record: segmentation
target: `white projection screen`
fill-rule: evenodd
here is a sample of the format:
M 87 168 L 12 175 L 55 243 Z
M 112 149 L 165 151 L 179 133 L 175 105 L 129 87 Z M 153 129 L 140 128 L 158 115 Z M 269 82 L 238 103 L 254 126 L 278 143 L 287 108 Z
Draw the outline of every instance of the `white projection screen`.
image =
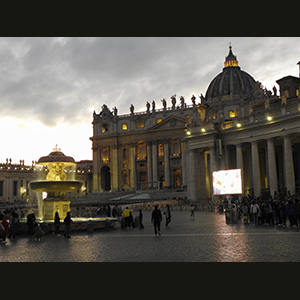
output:
M 242 186 L 241 169 L 231 169 L 229 170 L 224 170 L 216 171 L 212 173 L 213 181 L 213 194 L 216 195 L 224 195 L 237 194 L 241 194 L 242 192 Z

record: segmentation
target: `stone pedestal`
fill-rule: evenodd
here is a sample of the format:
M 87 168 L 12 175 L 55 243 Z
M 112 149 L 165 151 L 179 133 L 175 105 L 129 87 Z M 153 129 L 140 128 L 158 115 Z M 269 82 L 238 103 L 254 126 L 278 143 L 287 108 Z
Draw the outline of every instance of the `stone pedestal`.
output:
M 65 198 L 47 198 L 43 200 L 43 219 L 46 220 L 54 220 L 55 212 L 58 212 L 60 217 L 61 221 L 65 218 L 68 211 L 70 211 L 70 205 L 71 201 L 69 199 Z

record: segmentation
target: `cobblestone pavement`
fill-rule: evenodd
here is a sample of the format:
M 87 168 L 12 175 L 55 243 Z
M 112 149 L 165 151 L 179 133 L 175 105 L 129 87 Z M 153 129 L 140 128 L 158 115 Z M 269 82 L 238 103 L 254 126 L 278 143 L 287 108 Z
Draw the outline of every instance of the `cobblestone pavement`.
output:
M 255 226 L 251 224 L 244 225 L 241 221 L 237 224 L 226 225 L 224 215 L 212 212 L 195 212 L 195 220 L 190 220 L 189 211 L 172 211 L 172 218 L 169 228 L 165 228 L 165 220 L 163 221 L 161 229 L 162 236 L 155 236 L 150 219 L 151 212 L 147 210 L 144 214 L 144 231 L 137 228 L 121 230 L 119 225 L 109 231 L 96 231 L 92 233 L 82 232 L 73 232 L 70 239 L 66 239 L 62 236 L 57 236 L 50 234 L 44 236 L 42 241 L 38 242 L 31 237 L 25 236 L 18 236 L 13 240 L 8 239 L 8 244 L 0 244 L 0 262 L 289 262 L 300 261 L 300 228 L 286 228 L 271 226 Z M 134 218 L 138 213 L 134 211 Z

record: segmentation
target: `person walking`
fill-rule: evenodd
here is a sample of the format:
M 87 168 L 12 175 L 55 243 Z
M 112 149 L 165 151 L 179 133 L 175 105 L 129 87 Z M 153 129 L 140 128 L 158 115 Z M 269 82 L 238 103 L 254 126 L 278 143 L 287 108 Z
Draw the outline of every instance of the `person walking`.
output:
M 286 208 L 286 213 L 289 219 L 290 227 L 296 227 L 294 220 L 294 209 L 292 200 L 289 200 L 287 205 Z
M 6 214 L 5 214 L 1 222 L 2 226 L 4 227 L 4 231 L 2 233 L 1 231 L 2 243 L 7 243 L 6 238 L 9 234 L 9 224 L 7 220 L 9 219 L 8 215 Z
M 133 210 L 129 210 L 129 209 L 127 206 L 123 213 L 123 217 L 125 221 L 125 228 L 129 227 L 130 228 L 131 226 L 130 218 L 131 219 L 130 213 L 134 211 Z
M 18 231 L 19 223 L 19 217 L 17 213 L 15 212 L 13 212 L 10 220 L 10 236 L 11 238 L 15 238 L 16 235 Z
M 171 216 L 170 207 L 168 203 L 165 208 L 164 213 L 166 220 L 166 227 L 168 227 L 168 225 L 171 221 Z
M 44 234 L 44 232 L 41 227 L 39 223 L 38 223 L 35 228 L 35 231 L 34 236 L 36 239 L 36 241 L 41 241 L 42 237 Z
M 28 233 L 29 235 L 33 235 L 34 233 L 34 224 L 36 219 L 33 210 L 32 213 L 27 215 L 27 219 Z
M 65 238 L 70 238 L 71 228 L 71 222 L 73 222 L 73 220 L 71 218 L 70 211 L 69 211 L 64 219 L 65 230 L 64 235 Z
M 253 217 L 253 220 L 254 224 L 252 225 L 258 225 L 258 214 L 260 213 L 260 209 L 258 204 L 257 201 L 254 201 L 252 205 L 251 203 L 250 212 L 251 213 Z
M 143 220 L 143 214 L 142 209 L 139 209 L 139 229 L 144 229 Z
M 191 205 L 191 212 L 190 216 L 191 220 L 195 220 L 195 206 L 193 205 Z
M 294 211 L 294 223 L 298 228 L 300 225 L 300 205 L 298 197 L 296 200 L 295 198 Z
M 59 236 L 60 224 L 60 219 L 58 211 L 57 213 L 56 211 L 54 221 L 55 227 L 55 231 L 54 233 Z
M 158 232 L 159 235 L 161 235 L 160 230 L 160 224 L 162 220 L 162 216 L 161 212 L 158 208 L 158 205 L 155 205 L 155 208 L 152 213 L 151 218 L 151 222 L 152 222 L 154 226 L 154 232 L 156 237 Z

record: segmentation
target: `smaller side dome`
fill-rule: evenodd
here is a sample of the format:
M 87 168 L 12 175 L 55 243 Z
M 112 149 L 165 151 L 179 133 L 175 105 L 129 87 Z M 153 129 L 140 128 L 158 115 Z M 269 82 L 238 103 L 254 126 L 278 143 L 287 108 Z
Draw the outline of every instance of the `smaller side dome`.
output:
M 67 156 L 56 146 L 53 150 L 49 155 L 40 157 L 37 163 L 42 165 L 45 164 L 57 162 L 61 162 L 65 163 L 69 165 L 75 165 L 76 163 L 73 157 Z

